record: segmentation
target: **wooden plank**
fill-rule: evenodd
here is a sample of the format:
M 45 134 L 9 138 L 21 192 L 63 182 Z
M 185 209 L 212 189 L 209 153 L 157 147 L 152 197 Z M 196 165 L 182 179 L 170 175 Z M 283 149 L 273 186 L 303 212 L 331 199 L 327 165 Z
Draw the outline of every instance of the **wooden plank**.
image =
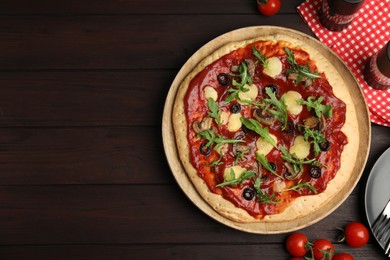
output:
M 0 128 L 0 170 L 1 176 L 0 185 L 52 185 L 75 184 L 170 184 L 175 183 L 173 176 L 166 161 L 162 144 L 160 127 L 125 127 L 87 128 Z M 372 147 L 366 169 L 364 173 L 363 180 L 367 177 L 375 161 L 390 145 L 390 128 L 372 126 Z
M 1 247 L 0 256 L 2 260 L 15 259 L 63 260 L 74 259 L 92 259 L 96 260 L 113 259 L 131 259 L 135 260 L 154 259 L 173 259 L 171 260 L 193 259 L 212 260 L 221 258 L 222 255 L 224 259 L 267 259 L 284 260 L 288 258 L 289 254 L 285 249 L 283 244 L 228 244 L 224 245 L 204 244 L 191 245 L 175 244 L 159 245 L 161 244 L 139 245 L 128 245 L 74 246 L 6 246 Z M 356 259 L 374 260 L 375 259 L 383 259 L 381 252 L 375 245 L 369 244 L 363 248 L 353 249 L 344 245 L 336 244 L 335 248 L 338 253 L 344 252 L 349 253 Z
M 0 129 L 0 170 L 1 174 L 0 185 L 78 184 L 101 184 L 172 183 L 173 179 L 165 158 L 161 140 L 161 127 L 149 128 L 136 127 L 130 128 L 120 128 L 54 128 L 42 129 L 38 128 L 22 129 L 7 128 Z
M 47 244 L 54 245 L 69 244 L 73 245 L 94 244 L 139 244 L 164 243 L 196 244 L 235 243 L 239 244 L 282 243 L 286 237 L 286 234 L 272 235 L 259 235 L 241 232 L 227 227 L 215 221 L 197 209 L 183 194 L 175 185 L 74 185 L 70 186 L 0 186 L 1 205 L 0 210 L 0 245 L 42 245 Z M 328 238 L 335 242 L 337 234 L 337 227 L 341 227 L 350 221 L 363 221 L 364 216 L 359 193 L 355 191 L 331 216 L 320 221 L 316 224 L 302 230 L 311 239 L 322 237 Z
M 130 126 L 160 126 L 165 98 L 176 73 L 174 70 L 137 70 L 133 71 L 105 71 L 83 72 L 77 71 L 43 72 L 0 72 L 0 126 L 105 126 L 109 125 Z
M 238 28 L 256 25 L 274 24 L 280 26 L 286 26 L 311 34 L 310 30 L 296 14 L 284 15 L 282 20 L 279 16 L 267 17 L 254 15 L 235 15 L 233 20 L 230 15 L 219 15 L 212 18 L 208 15 L 154 15 L 80 16 L 4 16 L 0 17 L 0 65 L 0 70 L 27 70 L 84 69 L 179 69 L 194 52 L 207 42 L 222 34 Z M 214 23 L 209 23 L 211 18 Z
M 42 0 L 38 1 L 24 0 L 15 0 L 13 1 L 2 1 L 0 4 L 0 15 L 13 15 L 62 14 L 60 15 L 69 14 L 184 14 L 182 13 L 191 14 L 222 14 L 230 13 L 235 14 L 253 14 L 257 12 L 256 5 L 256 1 L 250 0 L 240 1 L 239 3 L 235 0 L 223 0 L 211 1 L 207 0 L 187 1 L 183 1 L 167 0 L 163 1 L 157 0 L 142 0 L 120 1 L 111 1 L 97 0 L 90 2 L 73 0 L 55 3 L 52 1 Z M 296 13 L 296 6 L 302 2 L 302 0 L 291 0 L 282 2 L 281 8 L 279 13 Z

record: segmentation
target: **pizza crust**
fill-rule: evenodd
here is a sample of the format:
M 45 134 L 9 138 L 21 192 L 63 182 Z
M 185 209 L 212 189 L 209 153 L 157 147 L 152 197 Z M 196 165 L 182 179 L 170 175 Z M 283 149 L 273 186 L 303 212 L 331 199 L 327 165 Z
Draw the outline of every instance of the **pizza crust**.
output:
M 186 172 L 201 197 L 218 213 L 228 219 L 236 222 L 247 223 L 255 222 L 274 223 L 278 223 L 300 219 L 310 214 L 314 214 L 330 200 L 338 194 L 341 189 L 347 183 L 354 167 L 351 167 L 357 158 L 358 146 L 358 140 L 353 140 L 360 137 L 357 125 L 357 117 L 355 107 L 345 81 L 333 65 L 333 62 L 325 57 L 317 50 L 304 42 L 290 36 L 281 34 L 274 35 L 266 36 L 238 42 L 233 42 L 225 45 L 209 55 L 198 64 L 190 67 L 195 67 L 183 81 L 180 85 L 177 92 L 173 107 L 172 118 L 173 125 L 179 157 Z M 268 215 L 263 218 L 257 219 L 250 215 L 243 209 L 237 207 L 233 204 L 219 195 L 211 192 L 203 179 L 198 176 L 197 171 L 190 162 L 190 151 L 187 139 L 187 126 L 185 114 L 184 99 L 191 80 L 208 65 L 234 50 L 259 40 L 268 41 L 283 41 L 286 47 L 295 47 L 303 49 L 310 54 L 310 59 L 314 60 L 319 71 L 324 72 L 336 96 L 345 102 L 346 106 L 346 121 L 342 129 L 350 141 L 344 146 L 344 150 L 341 156 L 341 166 L 334 179 L 328 183 L 327 189 L 323 192 L 317 195 L 303 196 L 296 199 L 280 214 Z

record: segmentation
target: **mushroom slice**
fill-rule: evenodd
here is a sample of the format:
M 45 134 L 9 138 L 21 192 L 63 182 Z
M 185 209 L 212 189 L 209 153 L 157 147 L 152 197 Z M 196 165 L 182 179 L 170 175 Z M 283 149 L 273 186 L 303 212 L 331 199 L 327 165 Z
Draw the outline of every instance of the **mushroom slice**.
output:
M 326 128 L 326 119 L 324 115 L 322 114 L 321 113 L 320 130 L 322 132 L 324 132 Z
M 313 79 L 306 77 L 305 76 L 304 83 L 305 88 L 306 87 L 310 86 L 313 82 Z
M 284 189 L 285 191 L 286 183 L 282 180 L 278 179 L 274 182 L 273 186 L 273 190 L 275 193 L 279 193 L 283 192 Z
M 255 109 L 253 113 L 253 117 L 258 121 L 263 124 L 268 125 L 272 125 L 275 121 L 275 116 L 269 112 L 266 111 L 261 109 Z
M 232 150 L 234 155 L 236 156 L 238 152 L 239 153 L 246 153 L 250 151 L 250 147 L 247 145 L 240 143 L 234 143 L 233 146 L 233 150 Z M 244 139 L 244 135 L 240 135 L 242 134 L 239 135 L 234 138 L 237 140 L 242 140 Z
M 197 121 L 193 123 L 193 129 L 197 134 L 206 130 L 209 130 L 212 126 L 213 119 L 210 117 L 206 117 L 201 120 L 202 121 Z
M 288 75 L 288 79 L 293 80 L 299 79 L 298 78 L 299 74 L 297 73 L 291 73 Z
M 320 120 L 319 118 L 314 116 L 311 116 L 303 120 L 304 124 L 306 127 L 311 129 L 315 129 L 319 128 Z
M 322 113 L 320 118 L 319 118 L 315 116 L 311 116 L 303 120 L 304 124 L 304 126 L 310 129 L 316 129 L 320 131 L 320 132 L 324 132 L 326 128 L 326 119 L 324 115 Z
M 289 162 L 285 162 L 284 164 L 285 168 L 286 166 L 287 172 L 284 176 L 287 180 L 294 180 L 298 178 L 302 175 L 303 171 L 301 170 L 300 169 L 297 173 L 294 169 L 293 165 L 290 163 Z
M 233 154 L 236 155 L 238 154 L 236 153 L 246 153 L 250 151 L 250 147 L 246 145 L 239 143 L 235 143 L 233 146 Z
M 257 168 L 256 166 L 257 170 L 256 168 L 257 172 L 257 177 L 263 179 L 267 178 L 265 177 L 267 176 L 263 174 L 263 168 L 261 164 L 259 163 L 257 163 Z
M 229 147 L 227 143 L 223 144 L 216 149 L 216 151 L 218 154 L 222 154 L 220 153 L 224 154 L 228 152 L 228 149 Z
M 251 76 L 249 77 L 253 77 L 255 73 L 255 64 L 252 60 L 248 59 L 245 59 L 244 62 L 246 63 L 248 70 L 248 74 Z
M 236 73 L 234 72 L 239 72 L 239 66 L 237 65 L 233 65 L 230 67 L 230 71 Z

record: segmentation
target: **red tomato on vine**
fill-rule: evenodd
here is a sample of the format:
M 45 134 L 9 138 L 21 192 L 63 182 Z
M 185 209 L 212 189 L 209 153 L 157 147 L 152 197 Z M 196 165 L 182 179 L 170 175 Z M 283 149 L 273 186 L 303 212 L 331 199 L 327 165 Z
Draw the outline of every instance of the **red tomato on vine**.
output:
M 359 222 L 352 222 L 348 224 L 347 224 L 343 231 L 343 236 L 339 241 L 341 242 L 345 240 L 346 243 L 350 246 L 354 248 L 356 248 L 361 247 L 366 245 L 369 239 L 369 232 L 365 225 Z
M 279 11 L 281 4 L 280 0 L 257 0 L 257 7 L 260 13 L 261 13 L 266 16 L 271 16 L 275 14 Z
M 290 235 L 289 235 L 286 241 L 286 248 L 287 250 L 292 256 L 301 257 L 305 255 L 306 255 L 307 251 L 308 238 L 304 234 L 300 233 L 294 233 Z
M 313 256 L 315 260 L 322 260 L 327 259 L 325 260 L 332 259 L 334 252 L 334 247 L 332 243 L 328 240 L 324 239 L 318 239 L 313 243 L 312 248 Z

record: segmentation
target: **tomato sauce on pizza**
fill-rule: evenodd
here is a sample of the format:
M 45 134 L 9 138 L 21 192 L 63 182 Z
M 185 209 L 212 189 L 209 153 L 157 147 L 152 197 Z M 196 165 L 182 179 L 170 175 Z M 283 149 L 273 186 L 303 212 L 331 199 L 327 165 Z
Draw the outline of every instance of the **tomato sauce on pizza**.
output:
M 218 194 L 238 207 L 243 209 L 256 218 L 280 213 L 297 197 L 314 195 L 323 192 L 340 167 L 340 159 L 343 148 L 349 141 L 341 129 L 345 123 L 346 107 L 344 102 L 336 97 L 324 73 L 318 72 L 315 63 L 305 51 L 299 48 L 291 47 L 283 41 L 258 41 L 228 53 L 207 66 L 191 80 L 184 100 L 188 142 L 190 149 L 190 161 L 211 192 Z

